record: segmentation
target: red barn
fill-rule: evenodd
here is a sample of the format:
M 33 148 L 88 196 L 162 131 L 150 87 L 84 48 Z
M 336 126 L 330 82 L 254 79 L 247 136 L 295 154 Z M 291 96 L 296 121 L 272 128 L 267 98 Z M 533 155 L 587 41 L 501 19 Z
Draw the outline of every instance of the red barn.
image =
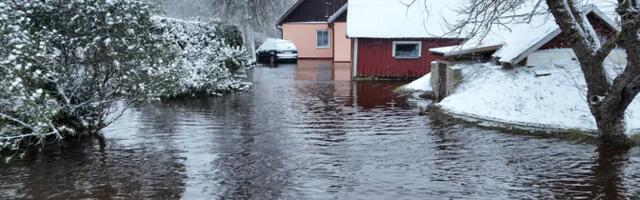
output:
M 461 5 L 462 0 L 432 1 L 416 1 L 410 5 L 404 4 L 400 1 L 386 0 L 349 0 L 348 4 L 349 8 L 348 17 L 347 36 L 352 39 L 352 72 L 354 77 L 407 78 L 413 78 L 420 77 L 430 72 L 430 63 L 440 57 L 429 53 L 429 49 L 437 47 L 456 45 L 461 43 L 463 39 L 448 35 L 448 26 L 447 21 L 459 16 L 452 8 Z M 445 15 L 448 19 L 442 19 Z

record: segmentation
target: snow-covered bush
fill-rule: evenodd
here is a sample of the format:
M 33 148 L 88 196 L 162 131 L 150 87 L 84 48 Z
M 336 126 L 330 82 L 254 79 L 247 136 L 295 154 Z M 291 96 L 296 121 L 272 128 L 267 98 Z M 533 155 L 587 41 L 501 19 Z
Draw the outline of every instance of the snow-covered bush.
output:
M 162 36 L 163 30 L 152 21 L 149 6 L 136 0 L 0 0 L 0 91 L 0 141 L 3 148 L 10 147 L 17 148 L 20 140 L 26 138 L 32 140 L 31 144 L 39 144 L 47 137 L 54 136 L 59 139 L 71 135 L 93 133 L 109 124 L 107 116 L 123 110 L 114 108 L 114 102 L 123 102 L 122 106 L 127 107 L 151 100 L 169 92 L 166 88 L 176 87 L 177 80 L 172 76 L 177 68 L 173 67 L 174 48 Z
M 152 18 L 152 7 L 138 0 L 0 0 L 0 94 L 0 149 L 19 148 L 21 144 L 41 145 L 46 138 L 60 139 L 70 136 L 94 133 L 107 126 L 128 108 L 153 100 L 190 95 L 198 93 L 217 94 L 222 92 L 246 89 L 251 85 L 244 81 L 248 55 L 241 46 L 226 45 L 225 39 L 216 35 L 216 26 L 207 23 L 191 22 L 162 18 Z
M 208 23 L 193 21 L 187 21 L 169 18 L 156 17 L 154 19 L 159 26 L 168 30 L 164 35 L 165 39 L 170 40 L 179 51 L 175 65 L 181 73 L 178 86 L 170 96 L 185 96 L 199 94 L 216 95 L 222 92 L 244 90 L 250 87 L 250 83 L 245 81 L 246 75 L 245 68 L 248 64 L 248 55 L 242 45 L 227 44 L 227 40 L 225 36 L 220 34 L 217 28 L 218 23 Z

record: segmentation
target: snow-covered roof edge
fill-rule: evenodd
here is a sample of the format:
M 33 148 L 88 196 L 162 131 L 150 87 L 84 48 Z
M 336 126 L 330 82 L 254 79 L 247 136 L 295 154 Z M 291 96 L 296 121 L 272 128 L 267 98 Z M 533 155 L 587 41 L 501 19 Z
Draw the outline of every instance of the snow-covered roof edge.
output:
M 276 22 L 276 26 L 277 28 L 281 28 L 282 25 L 284 20 L 299 6 L 306 0 L 299 0 L 287 10 Z
M 586 10 L 587 12 L 585 13 L 589 14 L 592 13 L 599 17 L 602 20 L 613 29 L 616 31 L 620 31 L 621 29 L 620 25 L 617 23 L 601 10 L 595 5 L 594 4 L 590 4 L 588 8 Z
M 342 14 L 348 10 L 348 3 L 347 3 L 344 5 L 335 13 L 328 19 L 328 23 L 330 24 L 335 22 Z
M 481 52 L 493 50 L 497 50 L 502 48 L 504 44 L 486 45 L 482 45 L 473 47 L 465 46 L 465 44 L 457 45 L 433 48 L 429 49 L 430 52 L 438 55 L 445 56 L 454 56 L 477 52 Z M 499 58 L 498 62 L 504 63 L 508 63 L 514 65 L 520 62 L 526 58 L 531 54 L 552 40 L 556 37 L 562 33 L 559 27 L 554 30 L 550 32 L 545 36 L 541 38 L 530 46 L 522 51 L 523 52 L 517 54 L 518 56 L 511 58 Z M 605 22 L 608 26 L 618 32 L 620 29 L 619 25 L 607 15 L 599 9 L 596 5 L 591 4 L 584 10 L 586 15 L 593 14 Z
M 429 52 L 441 56 L 450 57 L 448 56 L 466 55 L 464 54 L 483 52 L 496 50 L 501 48 L 503 46 L 500 44 L 494 44 L 496 45 L 491 45 L 471 47 L 462 45 L 453 46 L 449 46 L 433 48 L 429 49 Z
M 558 36 L 562 33 L 561 29 L 559 27 L 548 35 L 542 38 L 531 46 L 526 49 L 515 58 L 500 58 L 498 61 L 501 63 L 506 63 L 510 64 L 515 65 L 519 63 L 526 58 L 531 54 Z M 595 4 L 589 4 L 585 10 L 585 15 L 591 14 L 595 15 L 605 22 L 611 28 L 616 31 L 620 30 L 619 26 L 608 16 L 602 12 Z

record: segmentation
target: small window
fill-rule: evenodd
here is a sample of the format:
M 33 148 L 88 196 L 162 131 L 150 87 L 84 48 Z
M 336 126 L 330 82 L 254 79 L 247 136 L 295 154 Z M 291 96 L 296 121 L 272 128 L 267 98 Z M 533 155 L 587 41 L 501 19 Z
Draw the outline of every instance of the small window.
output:
M 317 33 L 316 39 L 317 42 L 316 47 L 319 48 L 329 48 L 329 34 L 328 30 L 318 30 Z
M 419 41 L 396 41 L 398 42 L 393 42 L 393 57 L 400 59 L 413 59 L 420 58 L 421 56 L 421 42 Z

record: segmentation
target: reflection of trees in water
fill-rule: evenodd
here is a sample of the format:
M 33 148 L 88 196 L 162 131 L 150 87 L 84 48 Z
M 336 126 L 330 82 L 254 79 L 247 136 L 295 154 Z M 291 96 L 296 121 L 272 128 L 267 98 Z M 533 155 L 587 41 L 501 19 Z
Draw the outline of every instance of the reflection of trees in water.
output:
M 592 199 L 627 199 L 632 197 L 626 195 L 623 179 L 625 165 L 629 162 L 629 154 L 628 150 L 624 150 L 608 147 L 604 145 L 600 145 L 597 150 L 598 154 L 596 165 L 593 169 L 594 180 L 594 184 L 596 187 L 596 191 L 594 191 Z
M 212 163 L 215 168 L 210 170 L 216 171 L 212 178 L 219 186 L 216 196 L 233 199 L 276 199 L 281 195 L 283 188 L 288 185 L 288 172 L 284 171 L 282 160 L 285 159 L 280 149 L 280 138 L 285 131 L 282 126 L 281 115 L 282 108 L 275 106 L 260 106 L 264 105 L 272 105 L 267 101 L 275 101 L 274 97 L 258 97 L 265 94 L 253 94 L 253 90 L 246 93 L 231 94 L 223 97 L 209 98 L 200 111 L 208 113 L 207 120 L 216 125 L 211 130 L 215 136 L 212 140 L 211 150 L 219 155 Z
M 496 190 L 515 190 L 507 193 L 509 198 L 516 199 L 526 198 L 579 199 L 630 199 L 624 185 L 624 179 L 633 180 L 632 176 L 625 176 L 623 172 L 629 160 L 629 152 L 599 146 L 595 151 L 592 145 L 582 145 L 556 139 L 531 136 L 512 135 L 491 130 L 476 128 L 472 126 L 461 125 L 456 120 L 439 112 L 435 111 L 428 114 L 434 142 L 435 155 L 439 157 L 436 164 L 437 168 L 445 171 L 450 181 L 466 180 L 467 187 L 474 187 L 483 182 L 479 177 L 490 177 L 503 185 L 492 185 L 487 189 Z M 486 191 L 488 195 L 497 191 Z M 486 155 L 487 159 L 477 159 Z M 474 155 L 478 157 L 469 157 Z
M 21 185 L 17 191 L 18 196 L 24 195 L 31 199 L 80 199 L 87 198 L 104 199 L 119 198 L 142 199 L 155 198 L 162 199 L 179 197 L 184 188 L 182 172 L 183 168 L 178 157 L 167 152 L 148 151 L 144 148 L 126 149 L 116 145 L 114 141 L 107 141 L 109 145 L 104 151 L 99 150 L 100 146 L 97 141 L 90 138 L 86 138 L 78 140 L 67 141 L 64 150 L 57 149 L 48 149 L 38 154 L 29 155 L 23 160 L 17 160 L 10 165 L 0 165 L 0 174 L 3 178 L 3 183 L 0 190 L 8 190 L 4 187 L 15 187 L 17 183 Z M 5 180 L 16 184 L 4 184 Z M 4 199 L 10 199 L 15 197 L 0 197 Z

